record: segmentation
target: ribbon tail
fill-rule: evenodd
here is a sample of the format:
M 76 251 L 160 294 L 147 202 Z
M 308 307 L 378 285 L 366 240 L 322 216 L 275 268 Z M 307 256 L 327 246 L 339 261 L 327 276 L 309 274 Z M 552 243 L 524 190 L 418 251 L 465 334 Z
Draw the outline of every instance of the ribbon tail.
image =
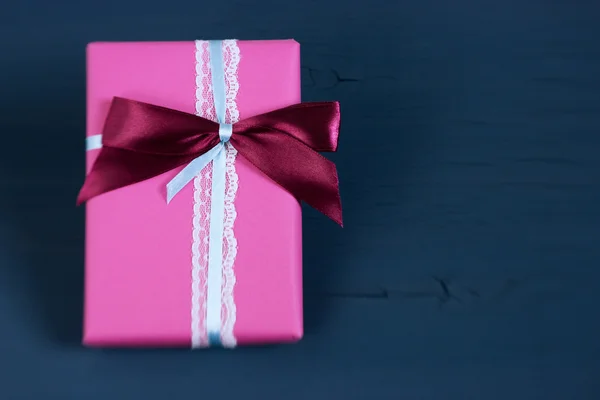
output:
M 339 192 L 339 182 L 335 164 L 302 142 L 288 135 L 268 132 L 249 135 L 234 135 L 231 140 L 232 144 L 240 154 L 266 175 L 296 197 L 322 213 L 343 227 L 341 199 Z
M 207 165 L 224 149 L 223 143 L 219 143 L 209 151 L 198 157 L 193 160 L 185 167 L 166 185 L 167 193 L 167 205 L 174 197 L 178 193 Z

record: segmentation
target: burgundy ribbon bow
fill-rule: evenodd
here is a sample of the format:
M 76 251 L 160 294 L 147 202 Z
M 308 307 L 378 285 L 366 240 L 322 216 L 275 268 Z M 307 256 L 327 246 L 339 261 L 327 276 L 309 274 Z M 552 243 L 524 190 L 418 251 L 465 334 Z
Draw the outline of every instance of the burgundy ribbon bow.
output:
M 317 152 L 335 152 L 337 148 L 340 120 L 339 102 L 318 102 L 297 104 L 234 123 L 230 141 L 236 150 L 257 168 L 286 190 L 342 226 L 342 213 L 336 165 Z M 77 205 L 98 195 L 151 178 L 188 163 L 209 150 L 219 143 L 219 124 L 198 116 L 158 106 L 122 98 L 114 97 L 102 133 L 103 146 L 78 196 Z

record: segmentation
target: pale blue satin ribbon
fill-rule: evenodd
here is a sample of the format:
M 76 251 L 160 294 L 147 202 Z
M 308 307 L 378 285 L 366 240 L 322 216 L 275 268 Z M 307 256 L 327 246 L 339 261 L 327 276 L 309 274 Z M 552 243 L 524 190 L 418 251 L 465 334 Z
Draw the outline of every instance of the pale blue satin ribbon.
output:
M 219 124 L 219 135 L 221 142 L 206 153 L 200 156 L 191 162 L 167 184 L 167 202 L 170 202 L 177 193 L 200 173 L 204 167 L 213 161 L 212 177 L 208 264 L 206 310 L 206 327 L 209 346 L 222 345 L 221 339 L 222 269 L 223 251 L 224 211 L 226 174 L 226 145 L 232 134 L 232 125 L 225 123 L 226 109 L 226 89 L 224 73 L 224 63 L 222 49 L 222 41 L 209 41 L 210 63 L 214 102 L 216 114 Z
M 86 151 L 94 150 L 96 149 L 100 149 L 102 146 L 102 135 L 98 134 L 99 135 L 94 135 L 87 137 L 86 138 Z

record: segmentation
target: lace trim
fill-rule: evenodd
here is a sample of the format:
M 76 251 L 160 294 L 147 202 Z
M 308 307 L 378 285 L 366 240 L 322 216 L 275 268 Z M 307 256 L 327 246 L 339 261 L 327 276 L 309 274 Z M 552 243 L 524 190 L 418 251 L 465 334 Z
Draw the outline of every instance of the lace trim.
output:
M 235 162 L 237 154 L 237 150 L 228 143 L 226 149 L 226 182 L 224 236 L 223 253 L 222 320 L 223 322 L 221 340 L 224 347 L 233 347 L 237 344 L 233 331 L 236 319 L 236 306 L 234 301 L 233 292 L 236 281 L 234 270 L 234 264 L 237 253 L 237 240 L 234 234 L 234 224 L 237 214 L 234 201 L 238 187 L 238 177 L 235 167 Z
M 226 97 L 226 104 L 227 122 L 232 124 L 239 121 L 239 111 L 237 105 L 236 99 L 239 89 L 239 84 L 237 72 L 240 60 L 240 51 L 236 40 L 225 40 L 223 43 L 223 52 L 225 68 L 225 78 L 227 90 Z M 233 160 L 235 160 L 235 155 L 233 155 Z
M 206 327 L 206 305 L 208 266 L 210 213 L 212 178 L 212 163 L 204 168 L 199 175 L 195 177 L 194 182 L 193 230 L 192 259 L 192 306 L 191 310 L 192 324 L 192 348 L 205 347 L 208 345 L 208 339 Z
M 192 258 L 192 347 L 205 347 L 209 344 L 206 329 L 206 290 L 208 270 L 208 258 L 210 218 L 210 199 L 212 183 L 212 162 L 194 179 L 194 204 Z M 236 280 L 234 270 L 235 259 L 237 254 L 237 241 L 234 234 L 234 223 L 237 215 L 234 202 L 238 186 L 238 176 L 235 169 L 236 150 L 228 143 L 226 149 L 226 182 L 223 251 L 222 307 L 221 312 L 222 317 L 221 342 L 226 347 L 235 347 L 236 341 L 233 331 L 236 319 L 236 309 L 233 293 Z M 209 45 L 207 41 L 196 41 L 196 114 L 205 118 L 217 121 L 213 98 L 212 79 L 210 71 L 210 60 Z M 226 122 L 233 124 L 239 120 L 239 112 L 236 101 L 239 85 L 237 72 L 240 60 L 240 52 L 236 40 L 224 40 L 223 47 L 226 87 Z

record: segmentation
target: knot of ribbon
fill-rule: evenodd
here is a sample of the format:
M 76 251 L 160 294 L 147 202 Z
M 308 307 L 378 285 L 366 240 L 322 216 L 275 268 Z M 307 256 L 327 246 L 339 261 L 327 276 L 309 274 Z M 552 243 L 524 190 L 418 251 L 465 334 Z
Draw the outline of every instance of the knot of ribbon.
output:
M 335 152 L 337 148 L 340 122 L 339 102 L 301 103 L 256 116 L 231 124 L 217 123 L 195 115 L 159 106 L 122 98 L 116 96 L 112 101 L 102 134 L 102 148 L 87 177 L 77 199 L 78 205 L 98 195 L 154 177 L 181 166 L 185 166 L 167 185 L 167 203 L 228 145 L 232 146 L 245 158 L 269 178 L 300 200 L 305 202 L 342 226 L 342 212 L 337 171 L 334 163 L 322 156 L 318 152 Z

